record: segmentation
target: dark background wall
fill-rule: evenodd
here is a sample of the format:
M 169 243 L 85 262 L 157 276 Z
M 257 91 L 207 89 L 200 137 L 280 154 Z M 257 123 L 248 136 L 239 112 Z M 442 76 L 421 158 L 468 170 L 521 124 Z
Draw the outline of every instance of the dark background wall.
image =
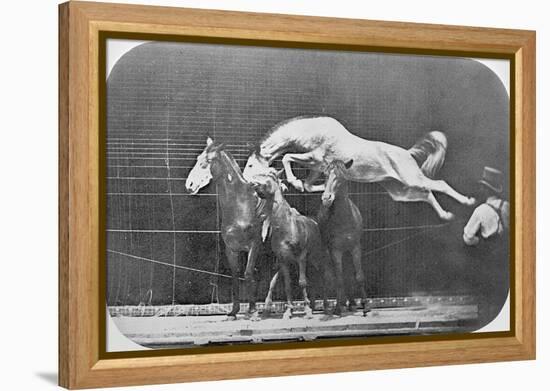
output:
M 508 173 L 509 99 L 497 75 L 480 63 L 469 59 L 436 57 L 196 44 L 148 43 L 135 48 L 123 56 L 114 67 L 107 81 L 107 159 L 107 249 L 168 263 L 228 274 L 222 242 L 215 232 L 218 228 L 215 188 L 209 185 L 198 197 L 185 194 L 184 182 L 208 135 L 226 143 L 242 169 L 247 156 L 246 142 L 255 142 L 276 123 L 294 116 L 316 114 L 329 115 L 339 120 L 352 132 L 364 138 L 383 141 L 408 148 L 428 131 L 441 130 L 447 135 L 449 143 L 446 161 L 438 176 L 462 193 L 475 194 L 483 166 L 491 165 Z M 402 229 L 406 227 L 441 223 L 427 203 L 395 203 L 377 184 L 352 184 L 353 199 L 361 209 L 365 225 L 363 261 L 372 296 L 427 294 L 451 294 L 472 292 L 471 277 L 478 269 L 503 274 L 495 260 L 478 260 L 462 244 L 462 229 L 471 211 L 443 195 L 437 195 L 438 201 L 458 216 L 454 223 L 438 229 Z M 154 304 L 227 302 L 230 298 L 229 279 L 169 267 L 108 252 L 107 261 L 107 298 L 110 305 L 135 304 L 150 301 Z M 288 200 L 304 214 L 316 214 L 320 196 L 289 193 Z M 264 296 L 272 266 L 269 252 L 265 251 L 259 260 L 260 297 Z

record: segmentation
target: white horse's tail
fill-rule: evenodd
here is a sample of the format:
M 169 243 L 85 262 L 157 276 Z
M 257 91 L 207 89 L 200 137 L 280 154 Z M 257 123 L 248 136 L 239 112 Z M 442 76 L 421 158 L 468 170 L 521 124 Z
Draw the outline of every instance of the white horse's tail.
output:
M 432 131 L 423 138 L 418 141 L 413 147 L 408 150 L 412 157 L 416 159 L 419 163 L 422 162 L 421 169 L 425 176 L 433 179 L 434 176 L 444 163 L 447 146 L 447 138 L 442 132 L 436 131 Z

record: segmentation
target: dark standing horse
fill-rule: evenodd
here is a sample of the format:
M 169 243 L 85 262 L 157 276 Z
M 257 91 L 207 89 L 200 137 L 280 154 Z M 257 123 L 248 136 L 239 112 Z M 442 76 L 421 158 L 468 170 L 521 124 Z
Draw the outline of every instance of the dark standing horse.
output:
M 223 144 L 216 144 L 208 137 L 206 147 L 198 157 L 195 165 L 189 174 L 186 183 L 186 188 L 191 194 L 195 194 L 202 188 L 212 181 L 218 185 L 218 200 L 221 211 L 221 233 L 232 276 L 232 293 L 233 307 L 228 316 L 235 319 L 240 308 L 239 297 L 239 256 L 242 251 L 248 253 L 246 267 L 244 275 L 249 303 L 249 311 L 252 315 L 252 319 L 257 319 L 256 300 L 256 282 L 254 278 L 254 271 L 255 263 L 261 243 L 261 231 L 260 204 L 263 204 L 252 187 L 244 179 L 240 169 L 231 155 L 223 149 Z
M 287 307 L 282 319 L 289 319 L 292 315 L 293 306 L 292 301 L 289 267 L 292 262 L 297 263 L 299 270 L 299 285 L 303 293 L 306 318 L 313 316 L 307 291 L 307 283 L 306 272 L 307 264 L 312 264 L 319 273 L 319 276 L 327 278 L 325 264 L 328 259 L 328 253 L 320 235 L 319 227 L 315 220 L 302 215 L 295 209 L 290 206 L 283 196 L 281 186 L 273 169 L 270 174 L 253 177 L 254 186 L 260 197 L 268 200 L 265 209 L 267 216 L 267 221 L 270 226 L 271 247 L 276 257 L 279 270 L 272 279 L 266 303 L 266 314 L 269 313 L 271 297 L 279 272 L 283 275 L 287 302 Z M 326 306 L 326 299 L 324 295 L 324 283 L 323 288 L 323 297 Z
M 367 313 L 366 286 L 361 260 L 361 241 L 363 226 L 362 217 L 359 210 L 349 197 L 348 192 L 348 183 L 345 172 L 353 163 L 352 159 L 345 163 L 339 160 L 333 160 L 328 166 L 326 170 L 327 179 L 321 199 L 322 203 L 318 216 L 322 236 L 329 249 L 337 279 L 337 304 L 333 313 L 340 315 L 343 302 L 343 293 L 344 287 L 342 257 L 348 251 L 351 255 L 355 270 L 355 278 L 360 290 L 364 313 Z

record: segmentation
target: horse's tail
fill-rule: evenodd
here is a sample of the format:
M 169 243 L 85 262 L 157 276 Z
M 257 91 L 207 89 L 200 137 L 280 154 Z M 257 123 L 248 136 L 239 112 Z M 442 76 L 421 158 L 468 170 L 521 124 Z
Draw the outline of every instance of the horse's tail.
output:
M 419 163 L 422 162 L 421 169 L 424 174 L 428 177 L 433 178 L 434 176 L 444 163 L 447 146 L 447 139 L 443 132 L 436 131 L 432 131 L 423 138 L 421 139 L 411 148 L 408 151 Z

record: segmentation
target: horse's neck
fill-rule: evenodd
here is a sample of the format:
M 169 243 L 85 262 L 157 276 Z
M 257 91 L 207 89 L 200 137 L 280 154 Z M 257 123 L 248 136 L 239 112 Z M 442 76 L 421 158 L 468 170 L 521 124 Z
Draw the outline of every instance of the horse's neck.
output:
M 336 193 L 335 198 L 331 206 L 320 215 L 326 218 L 330 217 L 335 218 L 341 218 L 345 220 L 348 219 L 351 212 L 349 193 L 348 192 L 347 185 L 343 185 L 343 187 Z
M 218 167 L 219 171 L 216 175 L 217 179 L 216 183 L 219 185 L 218 192 L 219 199 L 223 206 L 224 204 L 233 202 L 240 196 L 244 195 L 252 197 L 254 193 L 242 175 L 242 173 L 236 163 L 222 150 L 219 157 L 219 163 Z
M 346 206 L 348 205 L 350 200 L 349 195 L 349 186 L 347 180 L 346 183 L 343 183 L 339 190 L 335 195 L 335 198 L 334 202 L 335 206 L 340 207 Z
M 272 209 L 271 217 L 273 221 L 288 221 L 292 216 L 292 208 L 284 198 L 281 191 L 279 189 L 274 195 L 272 200 L 272 204 L 271 211 Z

